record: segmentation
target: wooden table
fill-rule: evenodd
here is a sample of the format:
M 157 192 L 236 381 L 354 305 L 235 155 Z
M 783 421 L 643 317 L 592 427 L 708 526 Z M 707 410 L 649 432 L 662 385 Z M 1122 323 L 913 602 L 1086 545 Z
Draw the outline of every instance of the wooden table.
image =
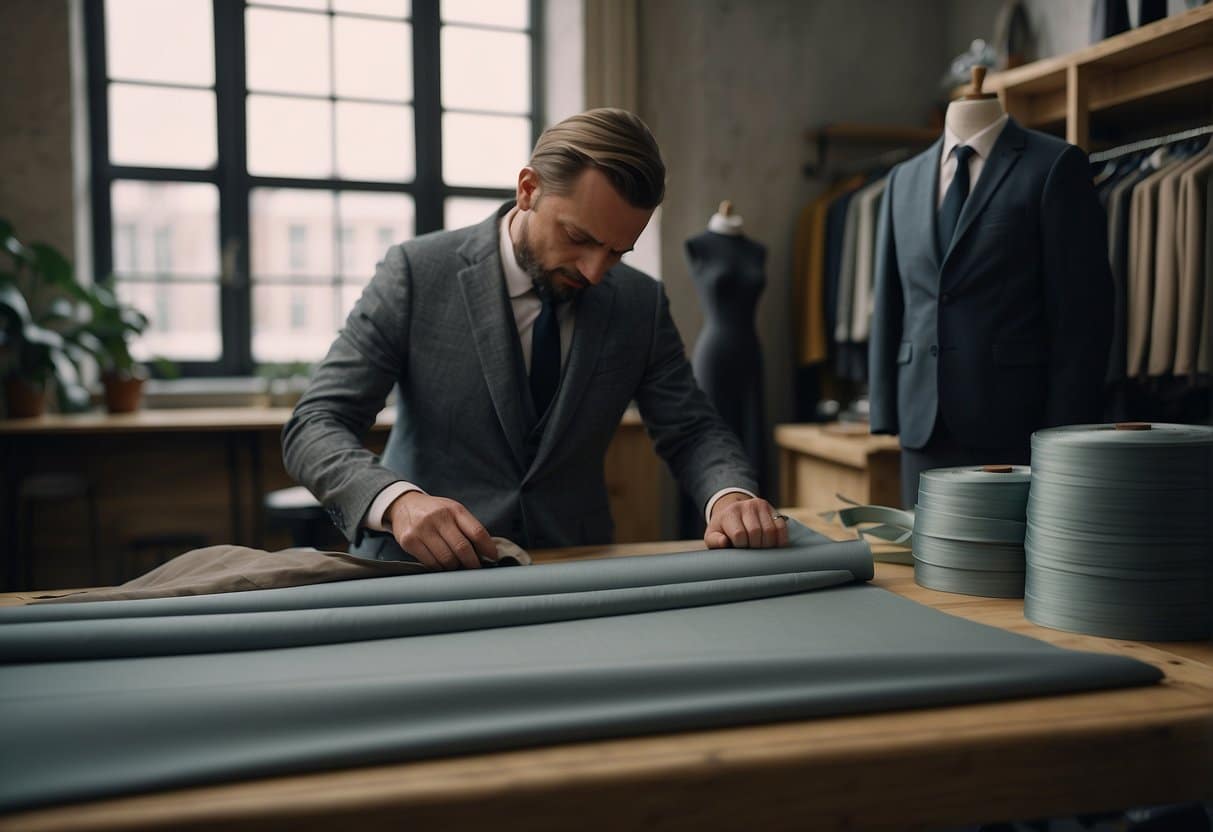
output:
M 1065 647 L 1130 655 L 1163 669 L 1166 681 L 1153 687 L 824 719 L 640 738 L 609 740 L 236 783 L 38 811 L 0 819 L 0 829 L 34 830 L 200 828 L 235 825 L 290 829 L 316 828 L 484 830 L 651 829 L 914 829 L 1009 819 L 1024 819 L 1213 797 L 1213 644 L 1154 645 L 1078 635 L 1036 627 L 1023 619 L 1021 602 L 944 594 L 915 586 L 910 567 L 879 563 L 874 584 L 949 613 L 1028 635 Z M 693 549 L 693 542 L 538 552 L 539 561 Z M 794 515 L 839 539 L 851 533 L 823 524 L 812 511 L 791 510 Z
M 263 497 L 270 491 L 294 485 L 283 466 L 280 433 L 292 412 L 290 408 L 227 408 L 143 410 L 130 414 L 53 414 L 31 419 L 0 420 L 0 552 L 28 552 L 34 574 L 29 582 L 17 557 L 11 555 L 0 569 L 0 590 L 78 586 L 82 583 L 125 581 L 121 565 L 139 541 L 167 536 L 199 538 L 191 547 L 224 542 L 276 550 L 291 545 L 286 528 L 266 528 Z M 616 524 L 616 540 L 633 542 L 656 539 L 661 533 L 661 466 L 636 410 L 627 410 L 605 456 L 604 474 Z M 19 506 L 19 486 L 28 476 L 47 473 L 66 474 L 88 484 L 90 506 L 78 499 L 46 506 L 30 521 Z M 382 412 L 363 441 L 370 450 L 381 453 L 396 412 L 390 408 Z M 94 574 L 87 553 L 95 534 L 101 574 Z M 133 575 L 151 568 L 152 564 L 135 564 Z M 97 518 L 94 530 L 87 521 L 90 508 Z M 63 516 L 77 517 L 77 522 L 62 523 Z
M 866 424 L 780 424 L 775 427 L 775 441 L 779 451 L 779 502 L 784 505 L 814 506 L 833 505 L 840 494 L 858 503 L 900 507 L 900 449 L 897 437 L 869 435 Z

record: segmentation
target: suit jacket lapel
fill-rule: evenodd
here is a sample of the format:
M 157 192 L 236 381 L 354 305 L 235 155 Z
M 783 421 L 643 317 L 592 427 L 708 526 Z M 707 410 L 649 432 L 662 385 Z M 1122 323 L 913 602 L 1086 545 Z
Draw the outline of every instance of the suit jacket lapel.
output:
M 471 264 L 459 272 L 458 281 L 468 314 L 469 329 L 479 358 L 483 375 L 499 420 L 520 468 L 525 468 L 525 452 L 524 447 L 525 425 L 515 364 L 517 333 L 505 288 L 500 258 L 497 248 L 497 217 L 483 223 L 459 252 Z
M 583 290 L 576 302 L 574 330 L 567 363 L 536 455 L 527 477 L 539 470 L 553 451 L 580 403 L 595 366 L 607 332 L 615 290 L 608 279 L 597 286 Z
M 1009 119 L 996 142 L 977 182 L 964 204 L 949 248 L 942 256 L 941 265 L 946 265 L 949 256 L 987 204 L 1006 176 L 1020 157 L 1026 138 L 1022 129 L 1013 119 Z
M 913 211 L 908 218 L 911 228 L 909 239 L 925 241 L 927 257 L 933 269 L 938 272 L 942 254 L 938 249 L 937 241 L 939 168 L 943 141 L 942 135 L 924 152 L 918 156 L 916 164 L 907 163 L 908 182 L 898 188 L 909 194 L 929 194 L 930 202 L 920 210 Z M 903 219 L 899 215 L 898 224 Z

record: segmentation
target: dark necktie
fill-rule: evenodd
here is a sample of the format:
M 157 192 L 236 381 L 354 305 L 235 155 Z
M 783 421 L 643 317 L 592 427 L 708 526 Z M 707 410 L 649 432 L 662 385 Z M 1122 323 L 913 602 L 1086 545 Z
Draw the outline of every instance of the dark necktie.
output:
M 530 377 L 530 387 L 537 418 L 541 419 L 555 394 L 560 376 L 561 349 L 559 327 L 556 311 L 557 304 L 549 292 L 538 292 L 542 303 L 541 311 L 533 326 Z
M 955 175 L 946 193 L 939 212 L 937 225 L 938 239 L 938 248 L 941 259 L 948 251 L 964 204 L 969 194 L 970 186 L 969 160 L 975 152 L 973 148 L 963 145 L 958 145 L 952 149 L 957 162 Z

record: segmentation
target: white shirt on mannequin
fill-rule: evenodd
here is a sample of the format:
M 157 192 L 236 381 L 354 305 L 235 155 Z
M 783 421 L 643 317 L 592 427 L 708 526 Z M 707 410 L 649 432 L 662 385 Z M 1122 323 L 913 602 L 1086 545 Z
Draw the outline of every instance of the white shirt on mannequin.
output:
M 953 148 L 964 143 L 975 151 L 969 160 L 970 188 L 971 193 L 998 138 L 1001 134 L 1009 118 L 1005 114 L 972 136 L 967 142 L 963 141 L 949 129 L 945 127 L 943 140 L 939 186 L 937 197 L 937 210 L 941 207 L 949 186 L 955 177 L 958 160 L 952 155 Z

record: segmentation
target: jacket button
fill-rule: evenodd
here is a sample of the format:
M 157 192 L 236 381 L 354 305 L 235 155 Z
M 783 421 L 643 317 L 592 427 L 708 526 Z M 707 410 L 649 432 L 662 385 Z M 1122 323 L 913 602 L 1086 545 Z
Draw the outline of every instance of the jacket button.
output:
M 937 345 L 932 345 L 929 350 L 931 357 L 938 357 L 939 349 Z
M 940 299 L 942 304 L 946 305 L 951 302 L 952 298 L 949 293 L 943 293 Z

